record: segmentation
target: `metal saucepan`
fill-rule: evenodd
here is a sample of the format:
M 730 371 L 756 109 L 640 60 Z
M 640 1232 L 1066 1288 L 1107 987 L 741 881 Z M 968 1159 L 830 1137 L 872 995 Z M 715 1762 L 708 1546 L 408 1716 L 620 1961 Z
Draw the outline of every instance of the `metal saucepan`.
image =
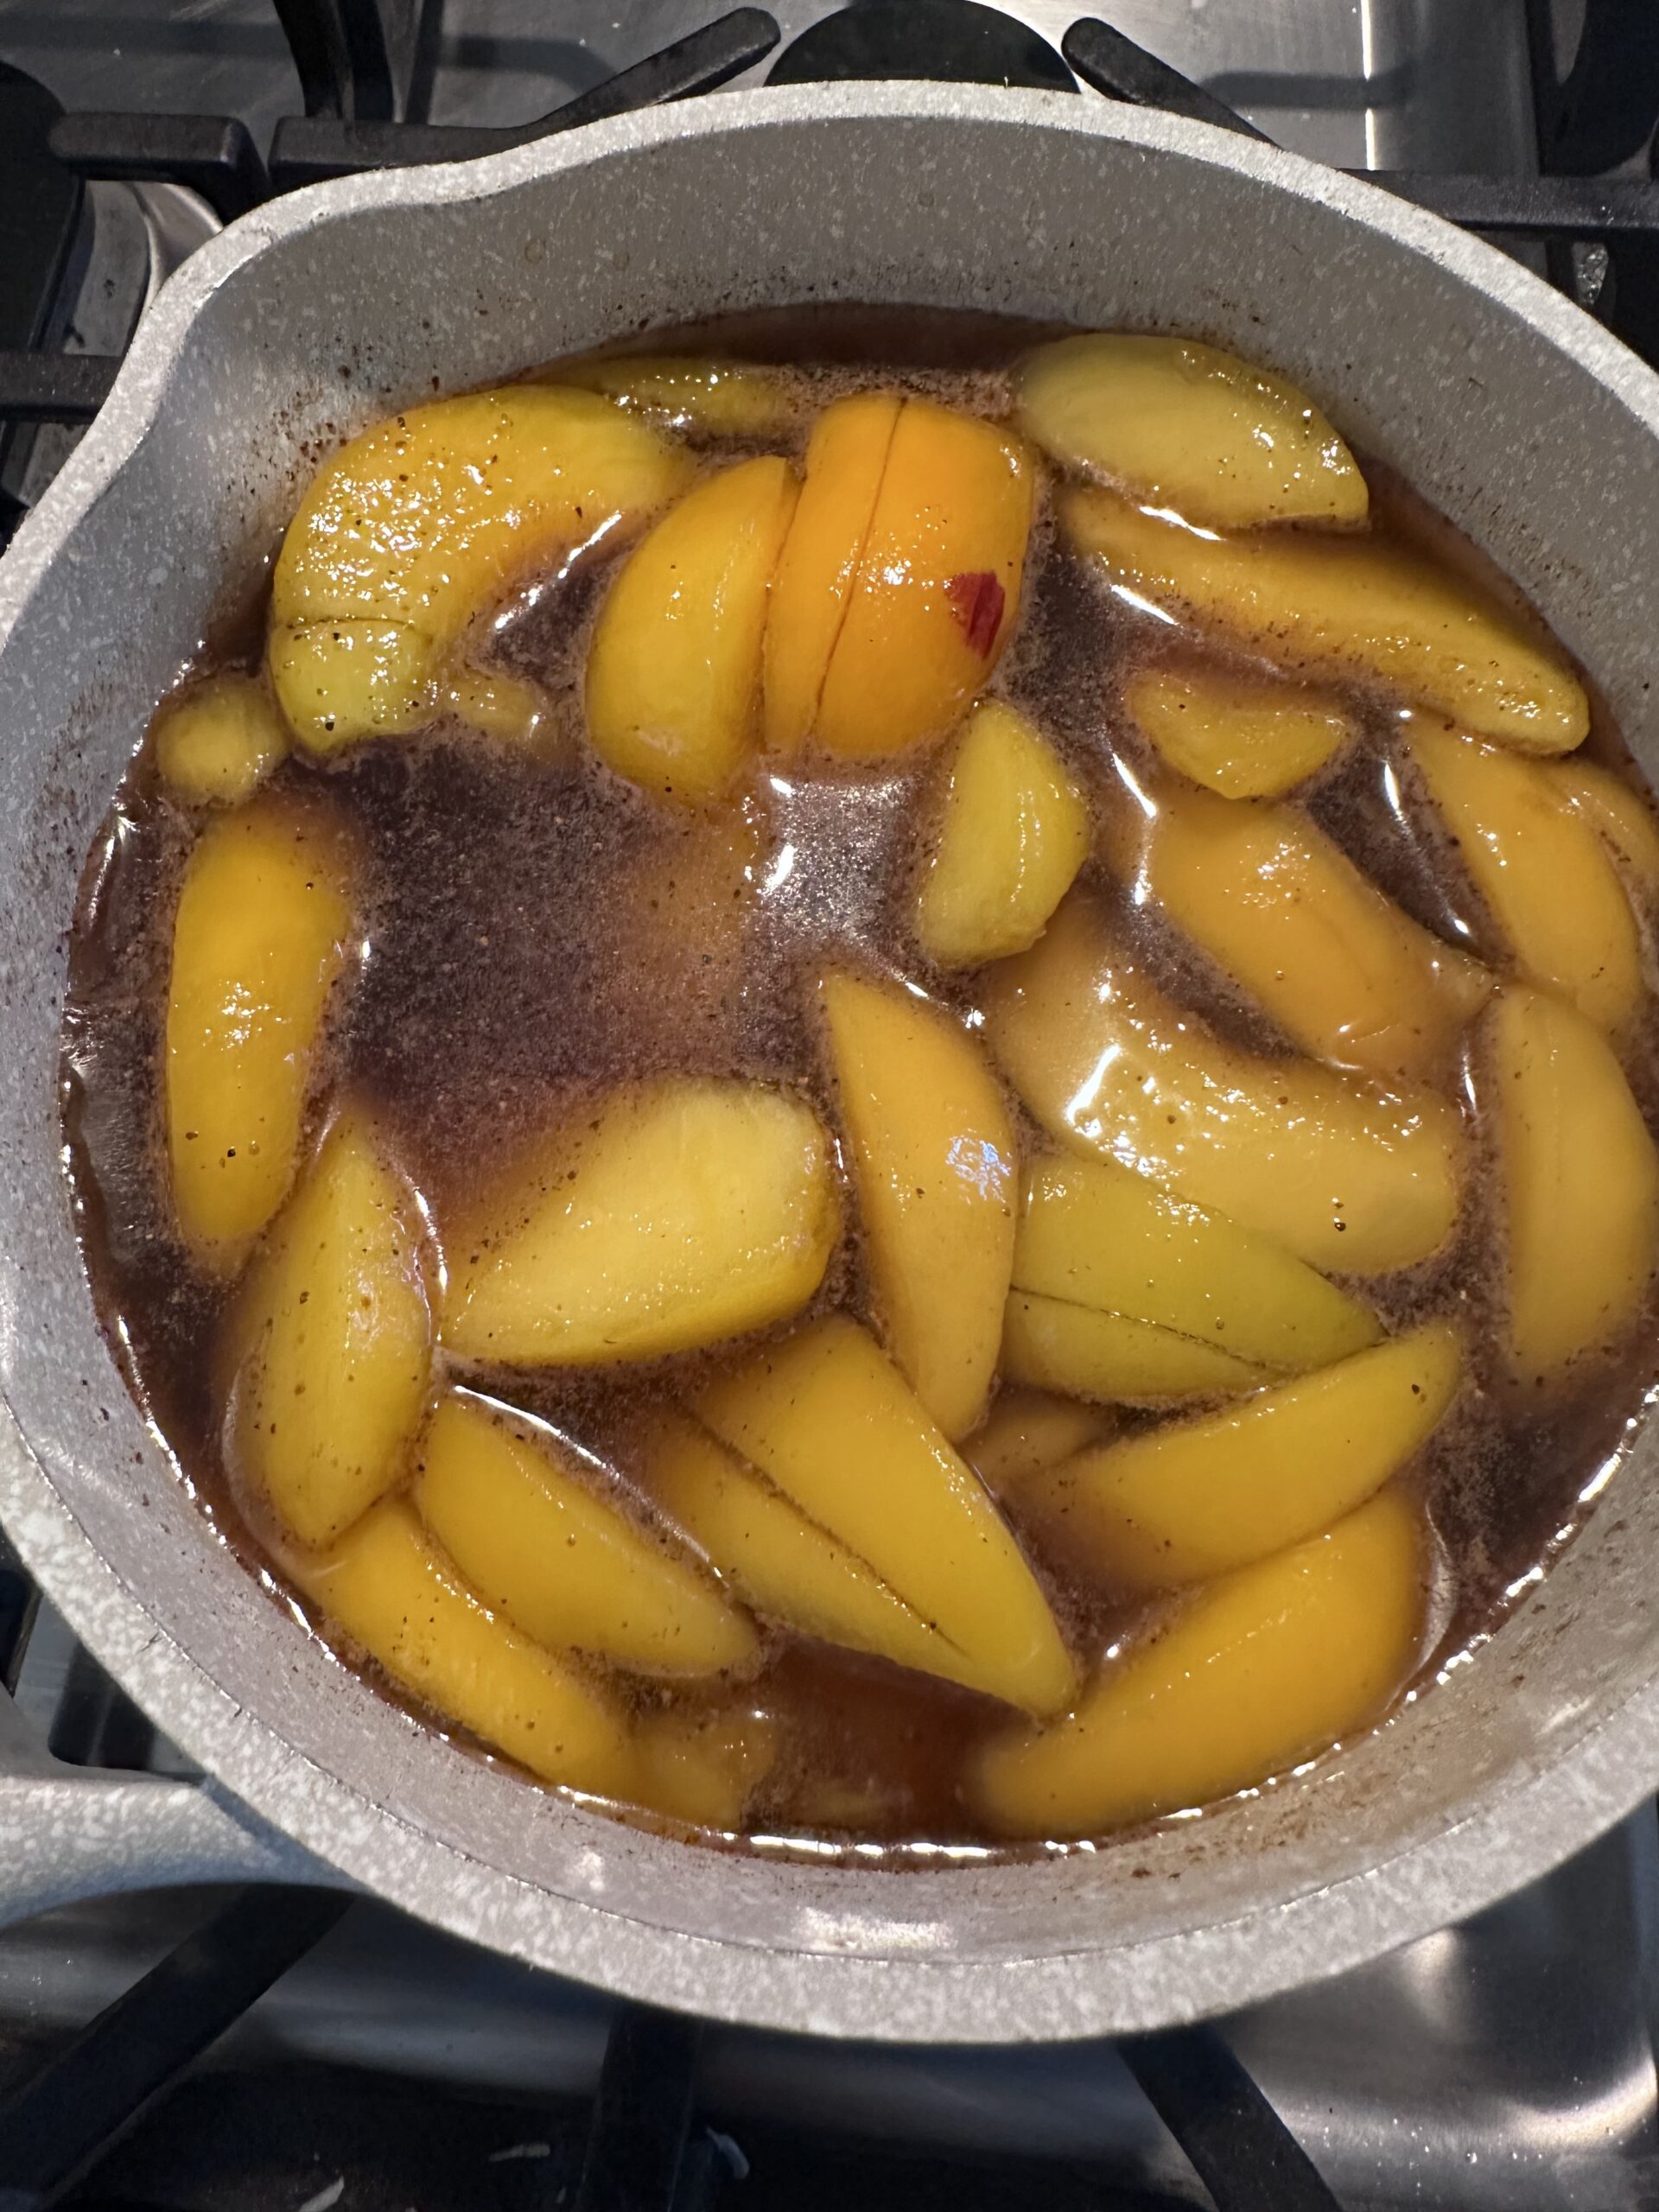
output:
M 1489 1643 L 1387 1725 L 1306 1777 L 1120 1847 L 1004 1866 L 950 1864 L 902 1875 L 721 1853 L 626 1828 L 484 1765 L 375 1697 L 253 1585 L 191 1503 L 124 1388 L 85 1286 L 61 1166 L 56 1060 L 66 944 L 80 862 L 149 708 L 196 651 L 210 612 L 266 552 L 320 449 L 389 408 L 648 326 L 750 306 L 841 299 L 958 307 L 1201 334 L 1285 370 L 1365 449 L 1392 464 L 1516 576 L 1603 688 L 1640 759 L 1659 770 L 1659 378 L 1510 260 L 1380 193 L 1266 146 L 1177 120 L 1062 96 L 898 85 L 729 95 L 612 122 L 474 164 L 381 175 L 309 190 L 237 222 L 168 284 L 96 425 L 0 568 L 0 1518 L 73 1629 L 159 1724 L 218 1778 L 205 1796 L 134 1778 L 79 1788 L 44 1769 L 0 1790 L 0 1854 L 32 1903 L 123 1880 L 296 1872 L 355 1881 L 452 1931 L 631 1996 L 781 2029 L 950 2042 L 1056 2038 L 1148 2028 L 1246 2001 L 1368 1959 L 1536 1876 L 1620 1815 L 1659 1779 L 1659 1502 L 1654 1435 L 1641 1433 L 1587 1530 Z

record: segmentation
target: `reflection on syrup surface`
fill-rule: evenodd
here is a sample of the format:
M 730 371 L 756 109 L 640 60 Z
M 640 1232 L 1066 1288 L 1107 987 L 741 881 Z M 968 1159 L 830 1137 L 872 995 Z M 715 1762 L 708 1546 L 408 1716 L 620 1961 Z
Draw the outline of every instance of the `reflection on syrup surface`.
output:
M 815 1288 L 756 1332 L 632 1363 L 561 1366 L 439 1355 L 429 1388 L 459 1380 L 496 1437 L 550 1439 L 574 1490 L 559 1527 L 588 1531 L 582 1496 L 605 1497 L 657 1538 L 661 1440 L 680 1420 L 754 1469 L 769 1450 L 740 1388 L 757 1354 L 840 1313 L 903 1336 L 868 1197 L 872 1165 L 849 1070 L 880 1045 L 884 977 L 936 1002 L 981 1058 L 1003 1135 L 973 1135 L 1004 1205 L 1019 1172 L 1093 1155 L 1146 1171 L 1258 1240 L 1239 1265 L 1261 1298 L 1261 1239 L 1332 1281 L 1331 1362 L 1450 1323 L 1461 1351 L 1444 1406 L 1393 1475 L 1338 1573 L 1324 1553 L 1296 1587 L 1321 1617 L 1285 1660 L 1290 1688 L 1345 1640 L 1343 1592 L 1411 1554 L 1409 1622 L 1354 1630 L 1425 1671 L 1490 1628 L 1599 1488 L 1654 1371 L 1646 1306 L 1605 1353 L 1539 1389 L 1506 1371 L 1508 1225 L 1495 1120 L 1498 1072 L 1544 1046 L 1517 1014 L 1500 1038 L 1490 977 L 1516 976 L 1528 851 L 1459 828 L 1427 718 L 1402 720 L 1400 690 L 1324 663 L 1292 701 L 1263 662 L 1084 559 L 1055 518 L 1057 474 L 1035 463 L 1036 515 L 1018 600 L 957 594 L 968 648 L 1000 652 L 987 689 L 1041 735 L 1050 782 L 1081 803 L 1082 869 L 1034 949 L 943 965 L 918 941 L 918 891 L 941 839 L 943 780 L 958 734 L 874 759 L 757 753 L 721 798 L 687 806 L 596 760 L 584 725 L 583 669 L 626 546 L 599 545 L 524 587 L 494 615 L 468 677 L 421 731 L 283 761 L 263 793 L 348 845 L 353 920 L 303 1099 L 308 1147 L 345 1102 L 419 1198 L 410 1248 L 435 1225 L 451 1285 L 506 1173 L 628 1086 L 741 1079 L 798 1102 L 821 1126 L 842 1228 Z M 735 1656 L 703 1673 L 560 1658 L 651 1751 L 613 1794 L 760 1837 L 1013 1851 L 1143 1815 L 1132 1783 L 1091 1822 L 1041 1763 L 969 1632 L 887 1574 L 897 1652 L 950 1648 L 955 1681 L 857 1649 L 757 1598 L 758 1629 L 704 1624 Z M 174 909 L 202 822 L 150 744 L 138 749 L 86 873 L 64 1027 L 65 1111 L 78 1216 L 99 1307 L 185 1477 L 238 1553 L 295 1588 L 320 1632 L 389 1694 L 442 1707 L 438 1677 L 368 1662 L 287 1532 L 226 1464 L 226 1376 L 244 1257 L 207 1265 L 179 1236 L 163 1078 Z M 1057 1262 L 1021 1248 L 990 1422 L 956 1424 L 964 1457 L 998 1495 L 1058 1637 L 997 1663 L 1046 1722 L 1101 1665 L 1179 1638 L 1230 1560 L 1227 1498 L 1177 1461 L 1149 1460 L 1144 1515 L 1191 1479 L 1204 1542 L 1157 1533 L 1132 1557 L 1065 1471 L 1076 1454 L 1149 1437 L 1286 1381 L 1271 1345 L 1212 1336 L 1208 1370 L 1160 1370 L 1193 1338 L 1125 1306 L 1122 1283 L 1081 1292 L 1062 1220 Z M 982 319 L 854 310 L 736 321 L 672 336 L 667 349 L 786 365 L 684 429 L 684 484 L 764 452 L 800 465 L 826 407 L 854 392 L 897 391 L 996 422 L 1009 412 L 1009 364 L 1046 333 Z M 1643 802 L 1594 780 L 1630 767 L 1605 719 L 1557 775 L 1612 855 L 1606 959 L 1598 1007 L 1643 1116 L 1656 1104 Z M 1512 592 L 1405 487 L 1368 463 L 1372 539 L 1405 567 L 1470 575 L 1529 634 Z M 1360 974 L 1319 941 L 1354 902 L 1348 861 L 1391 904 Z M 467 1486 L 423 1446 L 406 1471 L 419 1512 L 467 1542 Z M 1213 1727 L 1175 1700 L 1103 1738 L 1100 1758 L 1139 1773 L 1147 1732 Z M 1195 756 L 1186 735 L 1217 690 L 1250 712 L 1227 760 Z M 1337 1441 L 1310 1416 L 1296 1449 L 1363 1456 L 1365 1423 Z M 1006 804 L 1014 755 L 985 740 L 984 790 Z M 1254 1182 L 1229 1150 L 1253 1116 L 1267 1132 Z M 1078 1379 L 1125 1360 L 1148 1381 L 1090 1395 Z M 1287 882 L 1305 936 L 1257 927 Z M 934 946 L 980 925 L 936 900 Z M 429 1254 L 411 1294 L 455 1309 Z M 1097 1249 L 1121 1254 L 1137 1230 L 1117 1211 Z M 538 704 L 531 734 L 507 733 L 528 683 Z M 229 654 L 256 667 L 264 609 Z M 1195 1265 L 1225 1270 L 1232 1248 L 1207 1243 Z M 843 1018 L 818 985 L 849 978 Z M 1404 1684 L 1376 1681 L 1368 1719 Z

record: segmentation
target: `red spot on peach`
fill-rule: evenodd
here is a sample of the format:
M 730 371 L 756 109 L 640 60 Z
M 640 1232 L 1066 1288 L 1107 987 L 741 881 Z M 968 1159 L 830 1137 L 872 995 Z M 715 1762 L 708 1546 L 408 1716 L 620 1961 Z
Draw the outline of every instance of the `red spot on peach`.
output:
M 961 573 L 946 582 L 945 593 L 970 648 L 983 657 L 990 655 L 1002 621 L 1007 597 L 1001 580 L 990 571 Z

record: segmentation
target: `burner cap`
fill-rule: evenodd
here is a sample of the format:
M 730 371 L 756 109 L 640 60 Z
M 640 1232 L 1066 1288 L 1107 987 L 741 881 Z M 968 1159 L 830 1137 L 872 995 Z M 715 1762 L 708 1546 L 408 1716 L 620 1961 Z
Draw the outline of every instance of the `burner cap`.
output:
M 768 75 L 771 83 L 899 79 L 989 84 L 1075 92 L 1075 79 L 1057 51 L 1029 28 L 999 10 L 969 0 L 852 0 L 852 3 L 803 32 L 781 54 Z

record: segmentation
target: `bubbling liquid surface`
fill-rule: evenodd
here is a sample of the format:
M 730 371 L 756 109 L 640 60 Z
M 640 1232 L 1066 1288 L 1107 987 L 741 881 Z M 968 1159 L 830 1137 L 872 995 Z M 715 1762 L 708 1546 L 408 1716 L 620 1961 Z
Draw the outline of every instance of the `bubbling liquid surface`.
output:
M 342 1093 L 368 1101 L 435 1219 L 464 1211 L 515 1147 L 618 1084 L 679 1071 L 785 1084 L 836 1129 L 837 1105 L 808 1004 L 826 957 L 901 978 L 976 1022 L 985 980 L 932 969 L 915 947 L 910 904 L 938 825 L 938 748 L 849 772 L 760 765 L 730 803 L 689 811 L 645 796 L 601 766 L 582 741 L 582 673 L 594 622 L 618 558 L 601 552 L 504 607 L 487 648 L 493 666 L 535 680 L 552 704 L 534 745 L 516 747 L 440 718 L 422 735 L 350 747 L 323 767 L 288 760 L 273 781 L 304 804 L 321 791 L 358 841 L 370 893 L 309 1094 L 315 1127 Z M 173 907 L 194 829 L 139 748 L 88 866 L 73 946 L 63 1045 L 64 1111 L 77 1213 L 97 1304 L 130 1380 L 204 1509 L 248 1565 L 278 1573 L 221 1460 L 213 1360 L 227 1294 L 189 1262 L 173 1217 L 163 1126 L 163 1041 Z M 1409 1470 L 1438 1537 L 1433 1644 L 1418 1680 L 1498 1623 L 1513 1586 L 1568 1537 L 1655 1375 L 1650 1327 L 1587 1386 L 1531 1404 L 1504 1387 L 1491 1355 L 1502 1281 L 1483 1090 L 1455 1084 L 1478 1164 L 1453 1243 L 1432 1261 L 1363 1287 L 1389 1332 L 1448 1314 L 1466 1324 L 1472 1370 L 1454 1412 Z M 966 1763 L 1009 1722 L 1008 1709 L 982 1695 L 766 1623 L 759 1657 L 736 1679 L 671 1688 L 616 1672 L 611 1684 L 632 1709 L 752 1712 L 769 1717 L 777 1753 L 743 1817 L 747 1834 L 878 1845 L 896 1866 L 918 1845 L 973 1844 L 1018 1855 L 977 1820 L 960 1786 Z M 1226 666 L 1228 653 L 1103 589 L 1039 512 L 1019 627 L 992 688 L 1036 720 L 1087 794 L 1150 755 L 1121 702 L 1135 668 L 1173 657 Z M 785 365 L 792 414 L 763 448 L 799 456 L 817 412 L 846 391 L 891 385 L 991 417 L 1006 413 L 1007 364 L 1044 332 L 988 319 L 857 310 L 737 319 L 664 337 L 664 347 Z M 1324 677 L 1359 734 L 1296 798 L 1370 877 L 1427 929 L 1504 969 L 1504 950 L 1452 843 L 1402 787 L 1393 709 L 1373 691 Z M 547 1423 L 627 1482 L 631 1440 L 656 1408 L 731 1357 L 720 1349 L 633 1367 L 485 1376 L 480 1385 Z M 1275 1025 L 1096 856 L 1079 879 L 1145 971 L 1228 1039 L 1270 1053 L 1291 1049 Z M 1026 1547 L 1071 1648 L 1085 1659 L 1155 1630 L 1169 1600 L 1112 1601 L 1052 1532 Z M 1478 556 L 1383 470 L 1366 465 L 1378 529 L 1408 552 L 1463 568 L 1515 603 Z M 811 1310 L 846 1309 L 880 1332 L 882 1324 L 855 1229 L 845 1236 Z M 1653 1122 L 1659 1029 L 1649 995 L 1623 1056 L 1643 1111 Z M 1618 734 L 1601 719 L 1590 755 L 1629 776 Z M 389 1695 L 399 1694 L 309 1607 L 318 1631 Z M 758 448 L 694 439 L 709 467 Z M 1047 1143 L 1015 1107 L 1028 1158 Z M 1162 1416 L 1118 1413 L 1121 1434 Z

